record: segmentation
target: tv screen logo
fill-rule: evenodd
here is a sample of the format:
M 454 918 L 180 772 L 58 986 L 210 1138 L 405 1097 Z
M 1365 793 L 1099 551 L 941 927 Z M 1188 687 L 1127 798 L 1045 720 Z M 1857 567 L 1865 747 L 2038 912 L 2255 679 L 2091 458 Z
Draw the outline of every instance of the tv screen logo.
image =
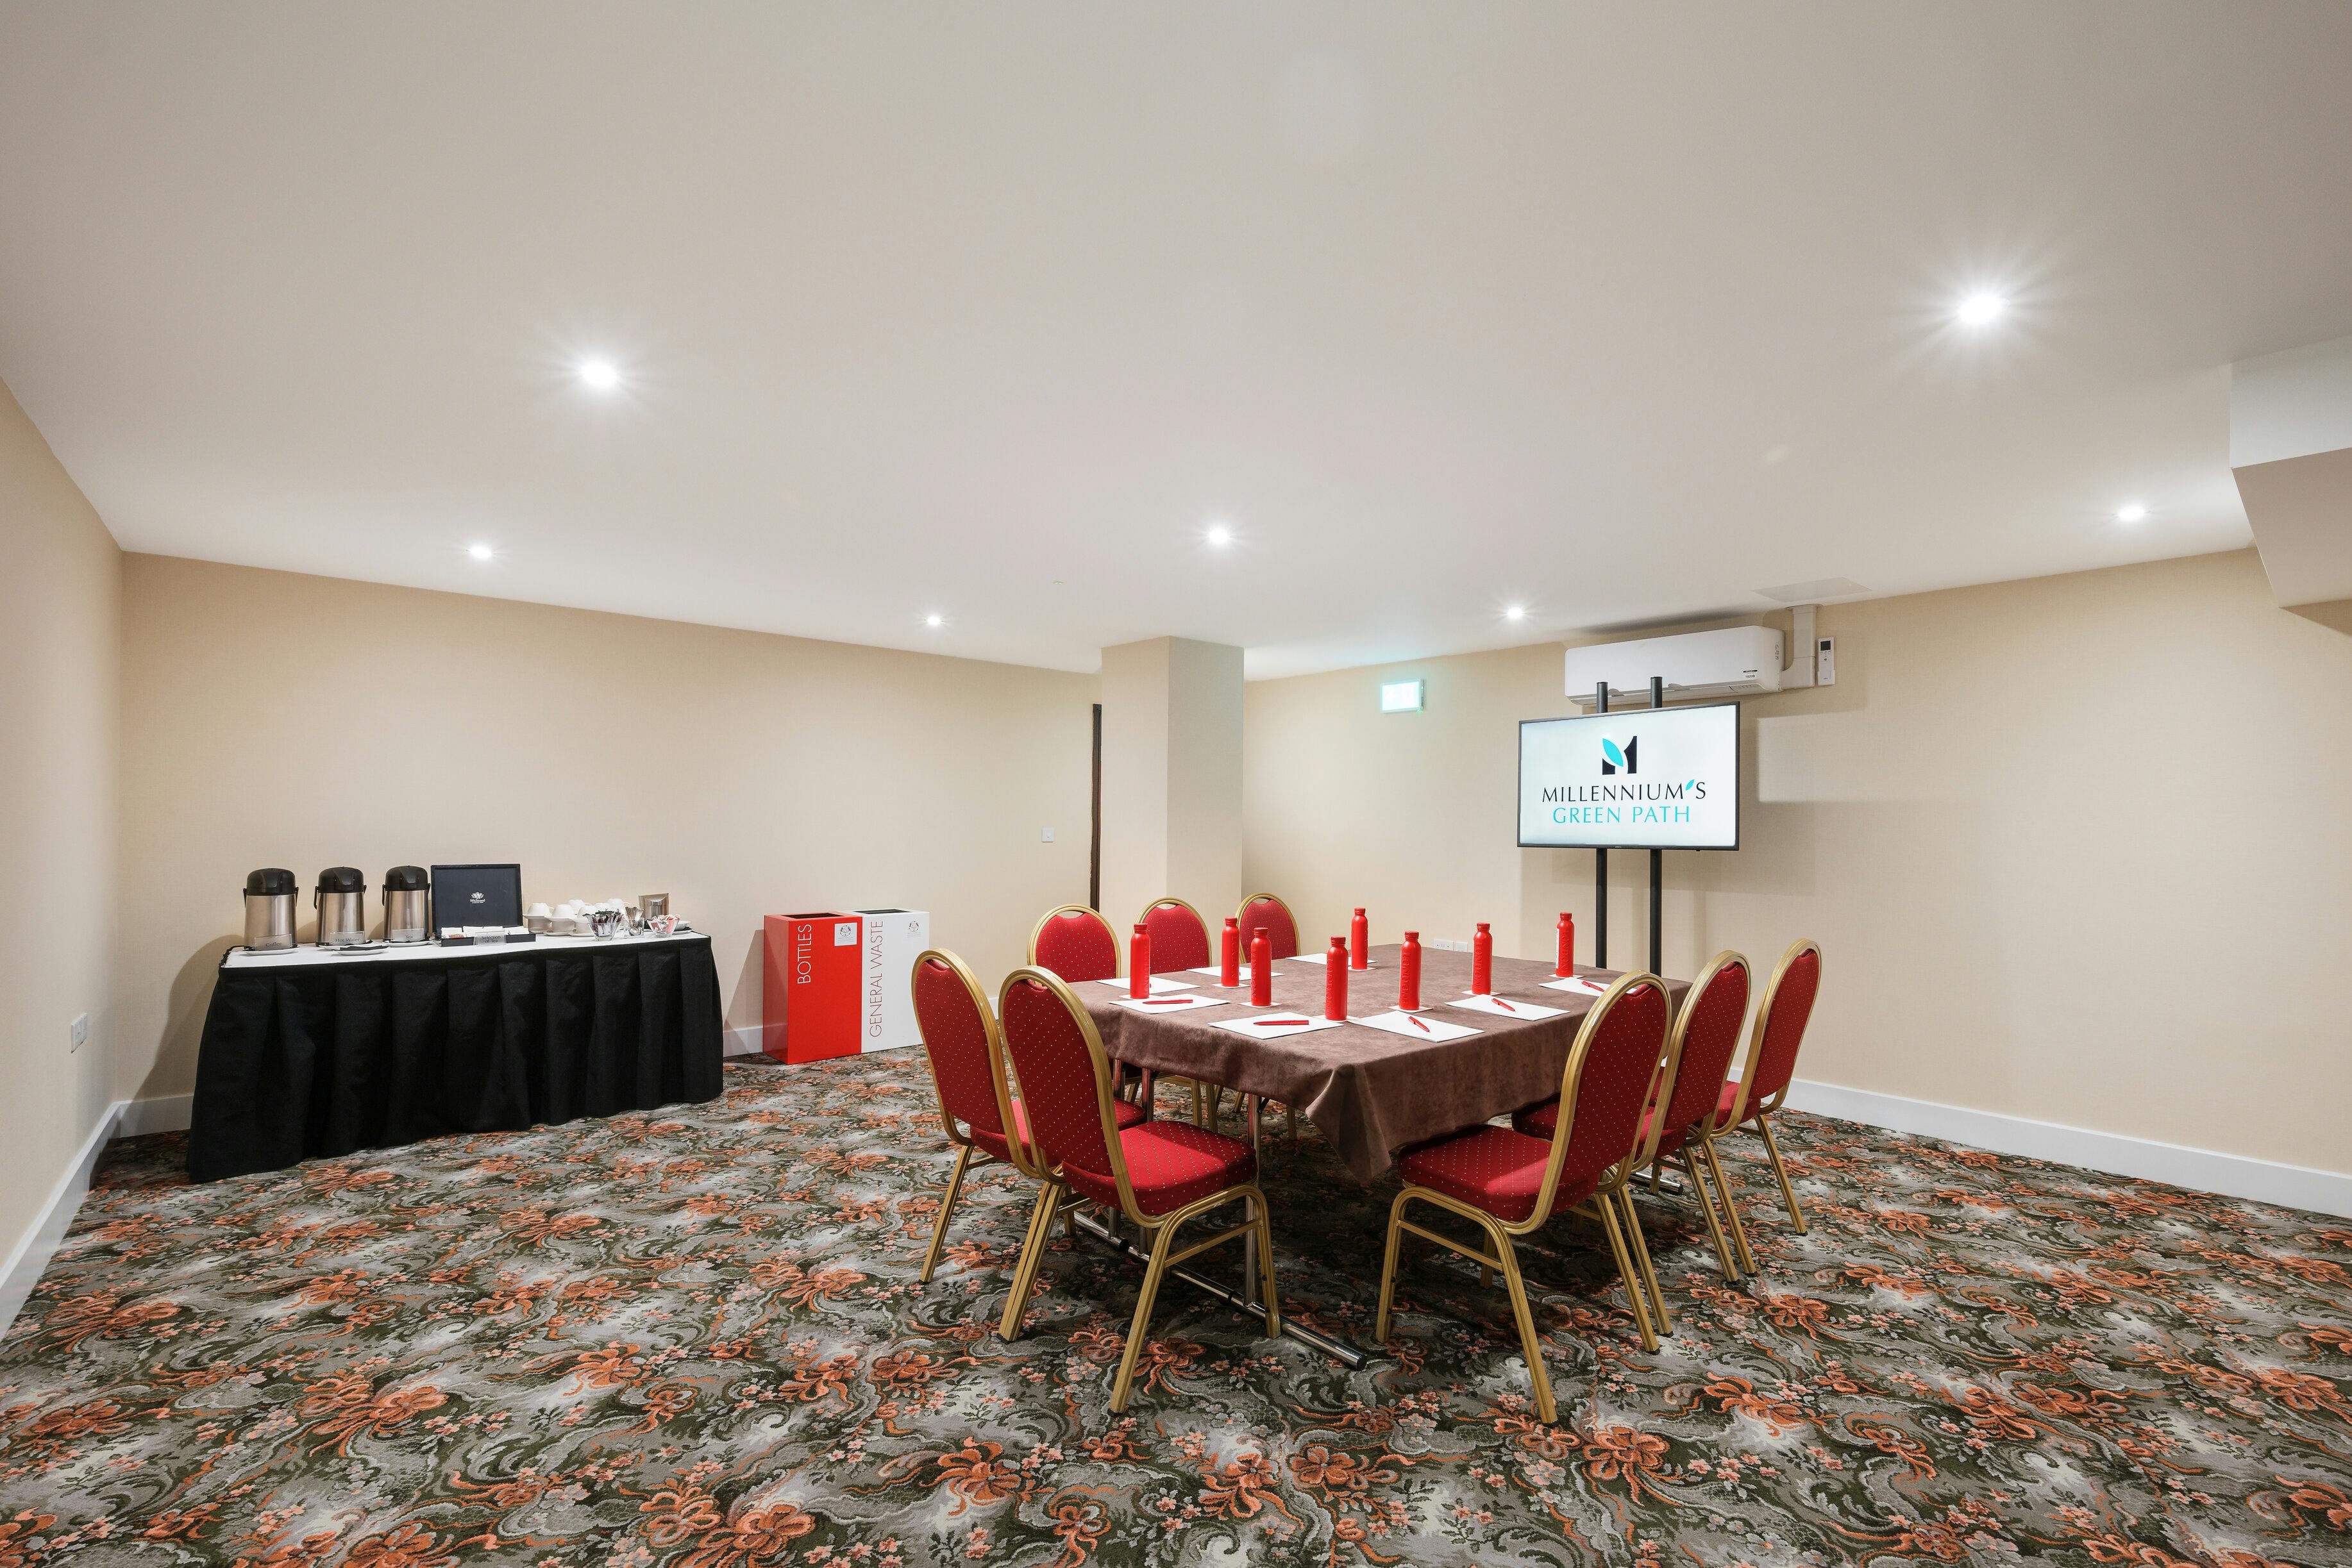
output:
M 1604 776 L 1611 776 L 1622 772 L 1630 777 L 1637 772 L 1638 750 L 1638 737 L 1629 737 L 1622 750 L 1613 741 L 1605 737 L 1601 741 L 1603 757 L 1600 772 Z

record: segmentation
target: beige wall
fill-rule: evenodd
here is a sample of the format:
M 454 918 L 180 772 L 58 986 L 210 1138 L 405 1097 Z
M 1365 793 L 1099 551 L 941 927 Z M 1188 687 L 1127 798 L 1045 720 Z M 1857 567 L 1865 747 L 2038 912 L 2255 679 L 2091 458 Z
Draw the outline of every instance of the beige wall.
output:
M 323 865 L 351 863 L 367 873 L 372 904 L 391 864 L 519 860 L 530 901 L 671 892 L 676 911 L 714 937 L 730 1024 L 755 1026 L 761 1016 L 759 925 L 764 914 L 891 904 L 929 909 L 935 942 L 963 953 L 990 981 L 1021 961 L 1030 925 L 1049 905 L 1087 897 L 1093 676 L 136 555 L 124 559 L 126 726 L 121 882 L 127 908 L 121 1029 L 135 1055 L 127 1095 L 167 1095 L 191 1087 L 202 1017 L 217 958 L 240 930 L 242 879 L 255 866 L 289 866 L 308 889 Z
M 0 961 L 0 1257 L 32 1223 L 110 1102 L 110 1058 L 120 1041 L 110 991 L 114 926 L 121 557 L 112 538 L 4 385 L 0 387 L 0 628 L 5 628 L 5 675 L 0 682 L 0 886 L 8 889 L 12 915 Z M 90 1037 L 79 1051 L 69 1051 L 69 1020 L 83 1011 L 90 1014 Z
M 1742 851 L 1669 856 L 1664 962 L 1677 974 L 1727 946 L 1766 963 L 1800 935 L 1824 944 L 1827 984 L 1800 1073 L 1835 1084 L 2340 1172 L 2352 1171 L 2352 1019 L 2335 998 L 2336 978 L 2352 969 L 2352 636 L 2275 607 L 2252 551 L 1824 608 L 1819 630 L 1838 639 L 1839 685 L 1747 703 Z M 1503 948 L 1542 956 L 1558 911 L 1575 910 L 1590 961 L 1593 854 L 1513 846 L 1516 720 L 1567 714 L 1559 643 L 1252 685 L 1246 700 L 1246 876 L 1293 899 L 1312 940 L 1340 931 L 1349 904 L 1369 904 L 1380 941 L 1409 924 L 1451 937 L 1489 919 Z M 1646 856 L 1612 855 L 1612 959 L 1646 961 Z M 1426 713 L 1379 715 L 1378 683 L 1418 675 L 1430 681 Z
M 1160 638 L 1103 649 L 1101 685 L 1104 716 L 1102 909 L 1120 930 L 1152 901 L 1171 894 L 1192 903 L 1213 926 L 1239 904 L 1242 874 L 1243 651 L 1238 647 L 1179 638 Z

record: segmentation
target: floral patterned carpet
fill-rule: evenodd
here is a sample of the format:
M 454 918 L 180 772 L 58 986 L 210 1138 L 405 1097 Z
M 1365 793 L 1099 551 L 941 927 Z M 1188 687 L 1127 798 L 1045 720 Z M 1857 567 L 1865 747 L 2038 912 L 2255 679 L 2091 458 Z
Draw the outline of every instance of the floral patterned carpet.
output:
M 0 1568 L 54 1563 L 439 1568 L 471 1562 L 703 1568 L 921 1564 L 2061 1563 L 2150 1567 L 2352 1560 L 2352 1224 L 1792 1115 L 1785 1137 L 1813 1228 L 1793 1235 L 1751 1138 L 1731 1143 L 1765 1275 L 1730 1290 L 1679 1202 L 1642 1199 L 1675 1318 L 1661 1354 L 1643 1355 L 1598 1238 L 1559 1223 L 1523 1251 L 1562 1420 L 1536 1425 L 1505 1299 L 1463 1260 L 1408 1248 L 1395 1344 L 1354 1374 L 1176 1283 L 1164 1291 L 1134 1406 L 1118 1418 L 1106 1406 L 1140 1269 L 1089 1238 L 1057 1244 L 1021 1343 L 989 1332 L 1028 1210 L 1011 1172 L 985 1173 L 960 1208 L 934 1283 L 915 1282 L 947 1163 L 919 1055 L 908 1052 L 801 1070 L 732 1065 L 723 1101 L 602 1122 L 435 1143 L 199 1187 L 185 1184 L 176 1134 L 116 1145 L 69 1238 L 0 1350 Z M 1338 1337 L 1369 1341 L 1388 1192 L 1354 1186 L 1310 1134 L 1298 1151 L 1269 1138 L 1267 1166 L 1286 1310 Z

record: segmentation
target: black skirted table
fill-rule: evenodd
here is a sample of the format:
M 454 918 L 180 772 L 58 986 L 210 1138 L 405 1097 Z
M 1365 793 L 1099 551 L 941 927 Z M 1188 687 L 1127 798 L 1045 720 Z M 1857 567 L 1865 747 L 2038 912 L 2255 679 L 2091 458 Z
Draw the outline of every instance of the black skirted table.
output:
M 718 979 L 709 936 L 682 932 L 667 937 L 547 938 L 527 944 L 386 950 L 349 956 L 311 948 L 261 955 L 235 949 L 223 960 L 205 1023 L 191 1114 L 189 1174 L 201 1182 L 446 1134 L 500 1131 L 716 1097 L 721 1091 L 723 1046 Z

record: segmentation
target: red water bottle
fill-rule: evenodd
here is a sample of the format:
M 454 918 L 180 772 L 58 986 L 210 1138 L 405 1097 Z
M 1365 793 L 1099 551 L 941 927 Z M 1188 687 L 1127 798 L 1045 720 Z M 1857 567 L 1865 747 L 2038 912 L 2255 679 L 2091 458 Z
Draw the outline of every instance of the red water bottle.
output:
M 1420 1009 L 1421 947 L 1416 931 L 1405 931 L 1403 936 L 1400 959 L 1399 1010 L 1410 1012 Z
M 1270 940 L 1264 927 L 1255 929 L 1251 945 L 1250 960 L 1250 1005 L 1257 1007 L 1271 1007 L 1271 968 L 1272 959 Z
M 1492 988 L 1493 939 L 1488 923 L 1477 923 L 1472 948 L 1473 972 L 1471 990 L 1479 995 L 1491 994 Z
M 1331 1021 L 1345 1021 L 1347 1018 L 1348 980 L 1347 946 L 1345 939 L 1334 936 L 1325 962 L 1326 978 L 1325 1018 Z
M 1573 977 L 1575 973 L 1574 956 L 1574 920 L 1571 913 L 1562 912 L 1559 916 L 1557 928 L 1558 954 L 1554 977 Z
M 1150 988 L 1150 942 L 1147 926 L 1139 922 L 1134 925 L 1130 939 L 1129 958 L 1130 972 L 1129 996 L 1138 998 L 1149 997 Z
M 1369 929 L 1365 908 L 1358 907 L 1353 910 L 1349 942 L 1349 968 L 1361 970 L 1368 968 L 1368 949 Z
M 1236 917 L 1225 917 L 1221 936 L 1221 956 L 1220 985 L 1226 988 L 1239 986 L 1240 940 Z

